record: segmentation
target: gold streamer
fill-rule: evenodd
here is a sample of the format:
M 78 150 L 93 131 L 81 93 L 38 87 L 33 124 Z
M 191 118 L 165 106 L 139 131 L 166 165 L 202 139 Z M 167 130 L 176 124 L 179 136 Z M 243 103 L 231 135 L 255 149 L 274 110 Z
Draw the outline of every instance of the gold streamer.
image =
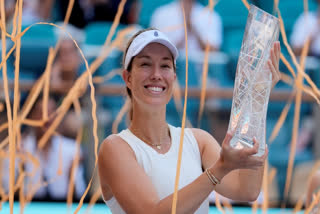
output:
M 112 133 L 114 134 L 118 133 L 118 127 L 121 121 L 124 116 L 129 110 L 131 106 L 131 102 L 130 98 L 127 98 L 124 105 L 123 105 L 118 114 L 116 117 L 116 118 L 112 125 Z
M 81 126 L 81 127 L 77 133 L 76 140 L 76 150 L 75 159 L 74 159 L 72 164 L 71 173 L 69 181 L 69 185 L 67 199 L 67 205 L 70 206 L 71 206 L 72 202 L 72 199 L 74 191 L 74 187 L 75 175 L 76 171 L 78 168 L 80 160 L 80 145 L 82 140 L 83 132 L 83 126 Z M 75 111 L 78 117 L 81 117 L 81 106 L 79 100 L 75 100 L 74 103 Z
M 248 0 L 242 0 L 243 3 L 247 9 L 248 11 L 250 8 L 250 4 L 246 1 Z
M 286 199 L 288 195 L 291 182 L 292 173 L 295 156 L 297 139 L 298 131 L 299 127 L 300 113 L 301 104 L 302 90 L 299 88 L 297 88 L 297 92 L 296 96 L 295 105 L 294 118 L 293 131 L 291 145 L 289 159 L 287 171 L 287 175 L 284 193 L 284 198 Z M 309 37 L 306 42 L 306 43 L 303 48 L 301 58 L 301 66 L 298 65 L 297 69 L 302 71 L 298 73 L 297 80 L 296 84 L 298 85 L 303 84 L 303 79 L 302 75 L 304 68 L 304 64 L 305 58 L 309 49 L 310 41 L 310 37 Z
M 90 212 L 90 210 L 101 196 L 102 192 L 101 194 L 101 190 L 102 189 L 98 188 L 97 189 L 93 195 L 92 196 L 89 202 L 89 204 L 87 208 L 85 213 L 89 214 Z
M 272 143 L 277 136 L 278 136 L 279 132 L 283 125 L 287 117 L 287 115 L 291 106 L 292 100 L 293 100 L 293 96 L 295 93 L 295 91 L 293 91 L 286 105 L 282 111 L 278 120 L 275 126 L 269 139 L 269 143 Z
M 176 209 L 178 197 L 178 189 L 180 174 L 181 163 L 183 146 L 184 132 L 186 116 L 187 99 L 188 91 L 188 47 L 187 40 L 188 42 L 187 35 L 187 30 L 185 12 L 183 6 L 182 9 L 184 20 L 184 29 L 185 37 L 186 57 L 186 70 L 185 91 L 184 104 L 182 121 L 180 138 L 180 142 L 179 149 L 177 165 L 175 181 L 175 184 L 173 196 L 172 209 L 171 213 L 174 214 L 176 213 Z
M 14 138 L 14 134 L 11 108 L 9 97 L 8 81 L 7 74 L 7 70 L 6 59 L 5 59 L 6 53 L 6 41 L 5 34 L 6 30 L 5 13 L 4 1 L 0 1 L 1 18 L 3 29 L 2 28 L 3 33 L 1 33 L 2 41 L 2 59 L 4 60 L 6 60 L 0 63 L 3 64 L 3 71 L 2 69 L 3 75 L 4 88 L 7 113 L 9 138 L 9 152 L 10 156 L 9 161 L 10 159 L 9 176 L 9 198 L 10 214 L 13 214 L 13 212 L 14 192 L 13 194 L 14 186 L 14 174 L 15 176 L 14 167 L 15 155 Z
M 200 104 L 198 118 L 198 127 L 200 127 L 200 122 L 203 114 L 205 102 L 206 90 L 207 79 L 208 71 L 208 58 L 210 47 L 209 41 L 206 45 L 205 51 L 205 55 L 203 64 L 202 79 L 202 85 L 201 89 Z

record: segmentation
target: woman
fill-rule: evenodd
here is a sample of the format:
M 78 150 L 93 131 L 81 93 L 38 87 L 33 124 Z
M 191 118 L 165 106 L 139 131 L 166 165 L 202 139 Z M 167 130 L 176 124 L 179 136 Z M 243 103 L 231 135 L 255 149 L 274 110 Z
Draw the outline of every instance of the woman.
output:
M 176 48 L 161 31 L 153 29 L 147 29 L 136 34 L 129 43 L 124 56 L 124 65 L 123 78 L 126 84 L 128 93 L 132 102 L 131 121 L 129 128 L 118 134 L 107 137 L 100 147 L 99 156 L 99 173 L 103 197 L 113 213 L 170 213 L 172 204 L 181 129 L 167 124 L 166 119 L 166 106 L 172 96 L 173 84 L 176 78 L 175 63 L 178 53 Z M 208 196 L 213 190 L 228 198 L 241 201 L 252 201 L 256 199 L 260 191 L 263 174 L 263 168 L 267 152 L 262 157 L 252 156 L 258 152 L 258 143 L 254 139 L 255 147 L 238 150 L 231 147 L 229 143 L 233 134 L 227 133 L 221 147 L 210 134 L 200 129 L 185 129 L 181 170 L 178 196 L 177 213 L 208 213 L 209 209 Z M 280 49 L 278 41 L 271 50 L 271 59 L 268 63 L 277 83 L 279 74 L 278 68 Z M 202 169 L 207 169 L 204 173 Z

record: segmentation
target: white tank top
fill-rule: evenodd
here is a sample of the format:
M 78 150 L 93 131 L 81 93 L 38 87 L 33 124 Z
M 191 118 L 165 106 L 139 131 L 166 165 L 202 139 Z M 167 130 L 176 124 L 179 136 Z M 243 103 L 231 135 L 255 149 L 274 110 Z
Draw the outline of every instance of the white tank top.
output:
M 157 191 L 159 197 L 161 200 L 174 192 L 176 169 L 179 148 L 181 128 L 177 128 L 170 125 L 169 126 L 172 142 L 171 146 L 168 152 L 164 154 L 160 154 L 133 134 L 129 129 L 124 130 L 117 135 L 127 142 L 134 152 L 138 163 L 150 178 Z M 198 144 L 191 130 L 186 127 L 184 135 L 184 141 L 181 165 L 179 188 L 180 189 L 194 181 L 199 176 L 202 174 L 202 169 L 201 158 Z M 126 214 L 113 196 L 111 199 L 105 202 L 113 214 Z M 198 214 L 207 214 L 209 211 L 209 201 L 208 197 L 201 205 L 195 213 Z

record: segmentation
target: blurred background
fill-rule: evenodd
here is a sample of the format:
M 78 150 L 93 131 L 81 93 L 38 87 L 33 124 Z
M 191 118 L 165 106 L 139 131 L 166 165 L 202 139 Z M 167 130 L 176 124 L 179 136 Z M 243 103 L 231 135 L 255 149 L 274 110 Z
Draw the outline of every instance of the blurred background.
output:
M 78 92 L 53 135 L 46 140 L 42 149 L 37 148 L 43 136 L 59 113 L 71 89 L 86 71 L 86 65 L 75 43 L 79 45 L 90 67 L 103 53 L 103 46 L 114 22 L 120 0 L 75 0 L 68 24 L 63 26 L 63 22 L 67 12 L 69 1 L 63 0 L 23 0 L 22 15 L 22 31 L 37 22 L 49 22 L 64 27 L 64 31 L 51 25 L 33 25 L 21 38 L 19 73 L 20 95 L 18 112 L 23 112 L 35 91 L 31 90 L 47 71 L 49 49 L 56 46 L 59 39 L 59 48 L 51 63 L 49 75 L 50 87 L 49 98 L 42 92 L 31 102 L 34 103 L 19 126 L 17 141 L 16 169 L 16 185 L 24 185 L 24 190 L 16 191 L 14 200 L 19 201 L 23 196 L 26 201 L 79 201 L 93 175 L 93 183 L 88 194 L 84 199 L 86 203 L 91 200 L 103 203 L 99 191 L 99 183 L 95 169 L 95 152 L 91 111 L 90 88 L 80 84 Z M 189 66 L 188 84 L 190 93 L 187 109 L 188 126 L 200 127 L 213 135 L 221 143 L 228 128 L 232 98 L 232 94 L 238 59 L 248 14 L 245 4 L 240 0 L 227 0 L 213 1 L 213 12 L 209 9 L 210 1 L 204 0 L 127 0 L 121 17 L 112 38 L 105 48 L 110 51 L 107 57 L 100 62 L 93 74 L 93 81 L 96 91 L 98 135 L 99 143 L 113 131 L 118 132 L 127 127 L 126 116 L 117 121 L 117 116 L 125 102 L 124 83 L 121 77 L 123 52 L 129 37 L 142 28 L 155 27 L 164 31 L 180 50 L 180 56 L 177 62 L 177 80 L 183 94 L 186 79 L 185 72 L 186 57 L 184 43 L 183 20 L 179 3 L 183 2 L 186 7 L 186 19 L 188 28 Z M 295 104 L 292 92 L 296 89 L 294 80 L 287 65 L 281 59 L 280 70 L 283 74 L 282 80 L 276 85 L 270 98 L 267 117 L 266 141 L 269 145 L 269 171 L 275 170 L 275 176 L 268 185 L 268 195 L 261 193 L 257 203 L 261 204 L 267 199 L 270 207 L 279 207 L 282 203 L 289 207 L 294 207 L 306 192 L 308 181 L 307 177 L 320 157 L 320 134 L 316 127 L 320 126 L 320 107 L 312 97 L 304 95 L 302 99 L 292 175 L 288 196 L 285 192 L 289 157 L 291 150 Z M 320 0 L 280 0 L 276 6 L 273 1 L 252 0 L 248 2 L 276 16 L 279 7 L 283 21 L 288 42 L 299 61 L 307 37 L 311 34 L 311 43 L 305 63 L 305 71 L 319 89 L 320 83 Z M 9 99 L 12 107 L 14 102 L 13 82 L 17 52 L 13 51 L 7 60 L 1 57 L 0 90 L 0 118 L 1 182 L 0 194 L 3 202 L 8 200 L 9 182 L 8 122 L 4 88 L 5 80 L 3 73 L 5 60 L 9 86 Z M 15 0 L 4 0 L 5 14 L 0 15 L 9 35 L 16 35 Z M 181 126 L 183 101 L 182 96 L 171 100 L 167 107 L 167 121 L 174 126 Z M 208 60 L 207 95 L 202 116 L 199 120 L 200 100 L 205 53 L 204 41 L 208 41 L 210 45 Z M 275 138 L 270 138 L 287 103 L 291 103 L 286 117 Z M 281 49 L 283 56 L 297 75 L 297 70 L 280 34 Z M 8 53 L 15 44 L 10 37 L 6 35 L 6 47 L 1 43 L 0 48 Z M 213 193 L 210 197 L 213 207 L 216 197 Z M 229 201 L 233 204 L 247 206 L 252 205 Z M 73 184 L 72 193 L 68 195 L 71 183 Z M 121 35 L 126 29 L 130 29 L 125 36 Z M 116 120 L 119 128 L 112 127 Z

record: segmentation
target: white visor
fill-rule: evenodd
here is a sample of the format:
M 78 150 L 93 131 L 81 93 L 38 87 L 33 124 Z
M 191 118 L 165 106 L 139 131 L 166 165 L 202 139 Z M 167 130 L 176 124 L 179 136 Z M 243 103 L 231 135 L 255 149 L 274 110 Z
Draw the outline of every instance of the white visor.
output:
M 174 60 L 174 64 L 176 64 L 176 60 L 178 56 L 178 51 L 176 47 L 171 43 L 166 35 L 158 30 L 148 30 L 138 35 L 132 42 L 127 51 L 125 58 L 124 65 L 124 69 L 128 69 L 128 67 L 133 57 L 134 57 L 140 53 L 143 49 L 145 47 L 149 44 L 152 43 L 159 43 L 165 46 L 169 49 L 173 56 Z

